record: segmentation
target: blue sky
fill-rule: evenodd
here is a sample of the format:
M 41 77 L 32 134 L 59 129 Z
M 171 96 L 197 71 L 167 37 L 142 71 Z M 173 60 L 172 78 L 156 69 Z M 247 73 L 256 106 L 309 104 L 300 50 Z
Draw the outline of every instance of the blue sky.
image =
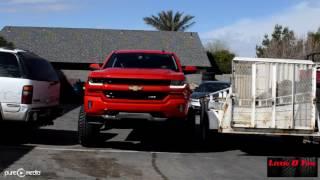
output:
M 144 24 L 142 18 L 156 13 L 162 10 L 170 10 L 181 11 L 195 16 L 196 24 L 188 30 L 198 32 L 204 44 L 211 41 L 218 40 L 225 42 L 231 50 L 235 51 L 237 55 L 254 56 L 254 50 L 255 44 L 259 43 L 265 33 L 270 33 L 273 27 L 277 22 L 288 26 L 296 31 L 299 36 L 302 36 L 309 31 L 316 30 L 320 23 L 313 15 L 320 15 L 320 4 L 315 0 L 228 0 L 221 1 L 215 0 L 192 1 L 170 0 L 67 0 L 0 0 L 0 28 L 7 25 L 28 26 L 70 27 L 83 28 L 133 29 L 152 30 L 154 29 Z

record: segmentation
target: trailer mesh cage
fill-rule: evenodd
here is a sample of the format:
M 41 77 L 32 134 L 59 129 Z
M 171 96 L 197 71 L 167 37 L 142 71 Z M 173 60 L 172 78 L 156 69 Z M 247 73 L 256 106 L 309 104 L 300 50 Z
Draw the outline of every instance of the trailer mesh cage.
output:
M 315 107 L 316 75 L 316 69 L 315 64 L 310 61 L 292 60 L 274 60 L 262 59 L 258 61 L 250 60 L 233 60 L 233 78 L 232 82 L 233 104 L 233 116 L 232 120 L 233 127 L 269 128 L 282 129 L 301 129 L 310 130 L 314 129 L 316 109 Z

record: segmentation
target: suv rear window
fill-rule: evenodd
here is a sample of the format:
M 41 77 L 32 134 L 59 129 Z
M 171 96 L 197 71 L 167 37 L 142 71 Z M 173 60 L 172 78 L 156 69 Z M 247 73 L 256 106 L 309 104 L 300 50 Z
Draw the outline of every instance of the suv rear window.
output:
M 174 71 L 178 71 L 178 68 L 176 63 L 175 60 L 172 55 L 166 54 L 157 54 L 137 53 L 120 53 L 118 54 L 113 54 L 109 60 L 108 61 L 104 68 L 137 68 L 158 69 L 169 69 Z
M 38 56 L 34 55 L 30 53 L 19 53 L 19 57 L 22 61 L 24 66 L 26 77 L 26 78 L 34 80 L 43 81 L 59 81 L 58 75 L 50 63 L 44 59 L 43 59 Z
M 21 77 L 21 74 L 19 66 L 17 59 L 15 55 L 10 53 L 0 52 L 0 77 L 12 77 L 14 78 Z

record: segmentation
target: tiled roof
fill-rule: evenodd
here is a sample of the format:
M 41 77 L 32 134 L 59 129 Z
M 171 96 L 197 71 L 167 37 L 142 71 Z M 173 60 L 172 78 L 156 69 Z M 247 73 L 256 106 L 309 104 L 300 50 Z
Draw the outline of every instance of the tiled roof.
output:
M 16 47 L 34 52 L 40 56 L 45 58 L 52 62 L 77 62 L 86 63 L 103 62 L 105 58 L 112 50 L 129 49 L 144 49 L 165 50 L 175 52 L 180 58 L 183 65 L 210 66 L 210 64 L 200 40 L 198 34 L 194 32 L 179 32 L 157 31 L 129 30 L 94 29 L 68 28 L 31 27 L 5 26 L 0 32 L 0 35 L 9 41 L 14 43 Z

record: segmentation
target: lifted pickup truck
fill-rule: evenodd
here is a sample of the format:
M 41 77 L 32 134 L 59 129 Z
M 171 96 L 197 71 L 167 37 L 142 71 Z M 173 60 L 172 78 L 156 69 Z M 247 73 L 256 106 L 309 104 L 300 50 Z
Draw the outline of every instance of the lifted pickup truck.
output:
M 84 145 L 88 145 L 95 139 L 101 128 L 107 121 L 116 119 L 138 117 L 146 118 L 150 120 L 165 120 L 172 119 L 184 120 L 185 123 L 190 122 L 194 122 L 194 120 L 188 121 L 188 115 L 190 90 L 185 78 L 184 73 L 194 73 L 197 69 L 191 66 L 187 66 L 183 69 L 180 64 L 179 58 L 174 53 L 170 52 L 154 50 L 121 50 L 117 51 L 113 51 L 107 58 L 103 65 L 95 64 L 89 66 L 96 71 L 91 72 L 85 86 L 84 104 L 80 111 L 78 127 L 80 144 Z M 189 116 L 191 119 L 195 116 Z

